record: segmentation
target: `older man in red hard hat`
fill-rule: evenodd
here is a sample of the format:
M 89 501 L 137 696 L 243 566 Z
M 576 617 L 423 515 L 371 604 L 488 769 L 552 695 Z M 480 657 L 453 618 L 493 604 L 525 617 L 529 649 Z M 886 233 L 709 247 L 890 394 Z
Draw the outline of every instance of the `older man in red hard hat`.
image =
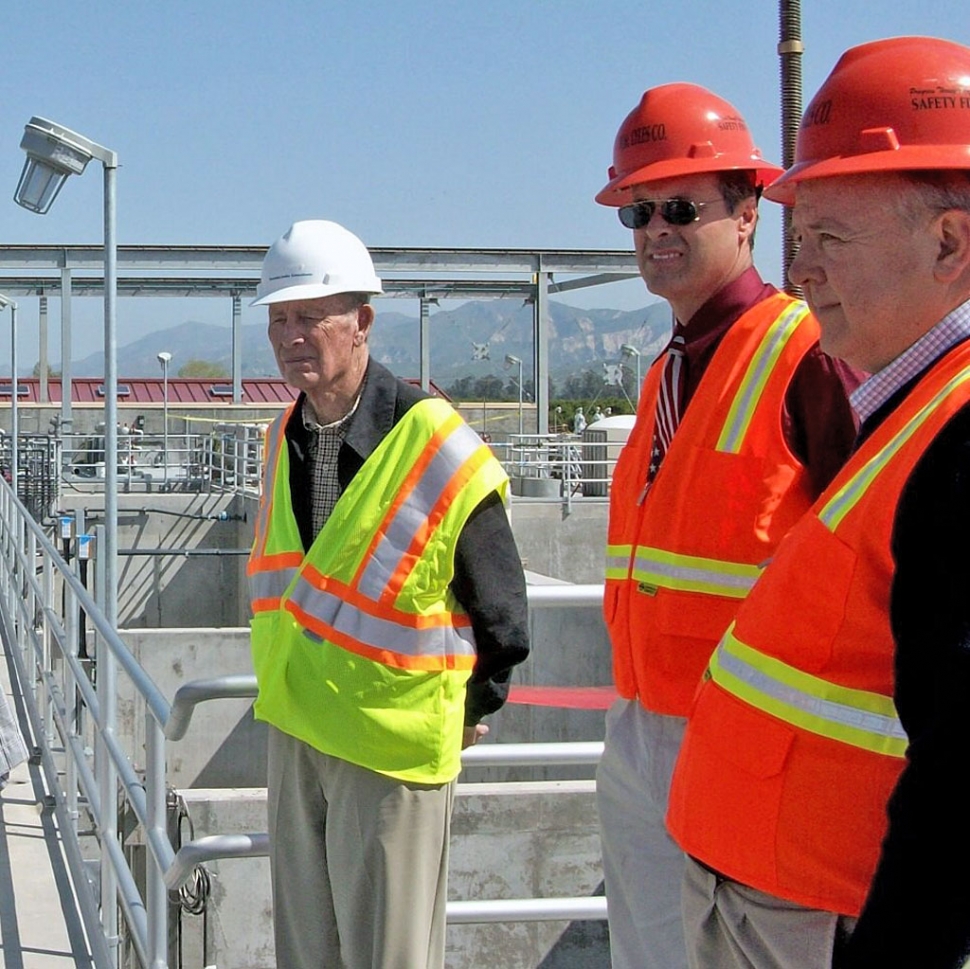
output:
M 669 819 L 672 833 L 688 854 L 684 907 L 692 967 L 744 969 L 958 969 L 970 953 L 970 842 L 960 778 L 970 747 L 970 222 L 970 47 L 932 38 L 894 38 L 854 47 L 842 56 L 803 116 L 793 167 L 768 189 L 770 199 L 793 205 L 792 224 L 800 248 L 788 274 L 803 290 L 820 324 L 822 347 L 872 374 L 851 398 L 861 420 L 859 443 L 850 461 L 784 541 L 717 647 L 695 702 L 673 783 Z
M 633 969 L 681 969 L 687 962 L 679 906 L 684 857 L 664 826 L 669 781 L 693 695 L 713 648 L 782 536 L 802 516 L 848 456 L 856 430 L 845 387 L 856 375 L 819 351 L 817 325 L 805 305 L 765 282 L 754 267 L 752 251 L 761 192 L 782 170 L 763 159 L 736 107 L 702 87 L 677 82 L 648 90 L 618 130 L 609 181 L 596 200 L 619 208 L 620 221 L 632 230 L 640 272 L 649 290 L 670 302 L 675 319 L 671 343 L 645 377 L 635 428 L 617 463 L 611 490 L 605 614 L 613 645 L 615 681 L 621 698 L 608 713 L 606 744 L 597 782 L 613 966 Z

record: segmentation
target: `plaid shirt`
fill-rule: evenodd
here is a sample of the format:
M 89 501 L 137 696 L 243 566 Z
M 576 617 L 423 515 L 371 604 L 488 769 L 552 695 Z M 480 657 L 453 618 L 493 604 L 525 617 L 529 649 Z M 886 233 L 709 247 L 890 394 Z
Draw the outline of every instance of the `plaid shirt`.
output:
M 304 400 L 301 417 L 308 439 L 307 451 L 311 470 L 311 501 L 313 534 L 317 535 L 327 522 L 341 493 L 338 477 L 338 456 L 349 424 L 358 407 L 363 389 L 363 381 L 360 390 L 351 410 L 342 418 L 326 425 L 319 424 L 314 409 L 308 398 Z
M 885 367 L 868 378 L 851 394 L 850 401 L 861 422 L 867 421 L 897 392 L 925 371 L 954 346 L 970 337 L 970 300 L 960 305 Z

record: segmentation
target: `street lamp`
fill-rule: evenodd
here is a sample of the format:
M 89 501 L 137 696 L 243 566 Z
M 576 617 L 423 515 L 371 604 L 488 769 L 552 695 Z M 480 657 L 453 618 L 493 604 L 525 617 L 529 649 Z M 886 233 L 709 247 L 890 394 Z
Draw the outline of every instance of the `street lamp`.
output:
M 17 303 L 4 295 L 0 294 L 0 310 L 9 306 L 11 313 L 11 419 L 10 434 L 11 442 L 10 463 L 11 485 L 14 495 L 18 496 L 19 452 L 19 406 L 18 383 L 17 330 Z
M 118 526 L 118 452 L 116 331 L 117 269 L 116 216 L 116 188 L 117 154 L 79 134 L 40 117 L 33 117 L 26 125 L 20 148 L 28 155 L 13 199 L 20 205 L 38 214 L 46 214 L 69 175 L 83 173 L 89 161 L 96 158 L 103 165 L 104 313 L 104 443 L 105 467 L 103 572 L 104 576 L 103 604 L 105 618 L 112 629 L 117 628 L 118 610 L 117 530 Z M 106 858 L 106 847 L 117 839 L 117 821 L 109 810 L 101 833 L 102 853 L 100 876 L 102 927 L 109 940 L 118 936 L 117 890 L 118 880 Z M 104 732 L 113 734 L 117 718 L 117 674 L 115 658 L 110 648 L 98 652 L 97 689 Z M 113 804 L 117 795 L 117 769 L 99 744 L 94 756 L 102 805 Z M 156 879 L 150 879 L 147 894 L 151 913 L 166 904 L 164 889 L 159 887 Z M 153 939 L 152 951 L 161 951 L 165 939 Z M 62 387 L 70 386 L 62 377 Z
M 641 371 L 640 367 L 641 353 L 637 348 L 629 344 L 623 344 L 620 348 L 623 358 L 635 358 L 636 362 L 636 399 L 637 405 L 639 405 L 641 389 Z
M 90 160 L 97 159 L 103 165 L 104 253 L 104 289 L 105 429 L 105 546 L 103 553 L 105 568 L 104 612 L 112 628 L 117 626 L 117 570 L 118 468 L 116 332 L 117 265 L 115 179 L 118 162 L 117 154 L 77 133 L 40 117 L 32 117 L 25 127 L 21 145 L 27 156 L 14 197 L 19 205 L 38 214 L 46 214 L 69 175 L 82 174 Z
M 173 355 L 166 351 L 161 351 L 156 355 L 161 365 L 163 374 L 163 443 L 164 465 L 164 490 L 168 490 L 169 442 L 168 435 L 168 405 L 169 401 L 168 386 L 168 367 Z
M 505 359 L 505 370 L 509 369 L 512 365 L 517 365 L 518 369 L 518 398 L 519 436 L 522 437 L 524 432 L 523 413 L 523 394 L 522 377 L 523 367 L 522 360 L 518 357 L 510 354 L 506 354 Z

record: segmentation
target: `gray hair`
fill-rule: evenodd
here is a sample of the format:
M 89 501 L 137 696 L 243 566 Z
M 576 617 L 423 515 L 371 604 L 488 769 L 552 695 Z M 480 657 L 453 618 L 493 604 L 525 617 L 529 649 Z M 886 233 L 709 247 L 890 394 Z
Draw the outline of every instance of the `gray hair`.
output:
M 970 213 L 970 170 L 920 170 L 899 172 L 910 190 L 902 192 L 898 202 L 900 214 L 911 226 L 921 221 L 928 212 L 935 216 L 954 209 Z

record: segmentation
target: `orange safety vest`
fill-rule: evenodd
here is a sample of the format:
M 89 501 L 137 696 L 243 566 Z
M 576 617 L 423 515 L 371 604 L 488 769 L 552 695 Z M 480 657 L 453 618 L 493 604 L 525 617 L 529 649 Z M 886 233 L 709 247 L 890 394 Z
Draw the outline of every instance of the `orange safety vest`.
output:
M 255 715 L 323 752 L 406 781 L 433 784 L 451 781 L 459 772 L 466 682 L 476 662 L 475 642 L 470 619 L 451 591 L 456 544 L 466 521 L 488 494 L 505 492 L 507 477 L 488 447 L 445 401 L 429 397 L 413 405 L 374 450 L 340 497 L 327 523 L 304 553 L 292 506 L 285 429 L 290 410 L 267 431 L 265 480 L 248 570 L 252 599 L 252 656 L 259 686 Z
M 795 368 L 819 337 L 817 324 L 805 305 L 780 292 L 747 311 L 725 334 L 689 405 L 647 496 L 646 481 L 653 439 L 655 409 L 664 360 L 657 360 L 646 377 L 633 433 L 617 460 L 611 491 L 604 611 L 613 646 L 614 677 L 619 693 L 658 713 L 685 716 L 711 652 L 781 538 L 813 502 L 806 470 L 786 444 L 782 429 L 784 402 Z
M 887 824 L 886 805 L 903 768 L 908 741 L 894 707 L 894 645 L 889 619 L 890 590 L 894 572 L 891 539 L 898 500 L 917 462 L 949 419 L 970 400 L 970 345 L 964 343 L 941 359 L 850 460 L 782 545 L 718 646 L 696 699 L 672 785 L 667 825 L 683 850 L 736 881 L 809 907 L 858 916 L 876 868 Z

